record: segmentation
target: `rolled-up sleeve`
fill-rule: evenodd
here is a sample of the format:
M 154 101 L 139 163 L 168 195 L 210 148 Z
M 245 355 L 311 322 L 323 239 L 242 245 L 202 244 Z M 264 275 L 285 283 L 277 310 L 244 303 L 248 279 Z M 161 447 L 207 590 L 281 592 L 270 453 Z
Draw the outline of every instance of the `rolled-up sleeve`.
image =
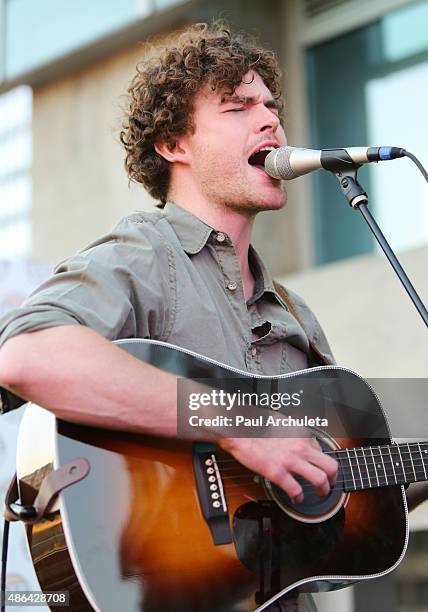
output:
M 169 255 L 156 234 L 146 236 L 142 227 L 127 218 L 118 225 L 114 231 L 82 251 L 57 265 L 51 278 L 38 287 L 21 306 L 7 313 L 0 320 L 0 346 L 8 339 L 19 334 L 64 325 L 86 325 L 110 340 L 135 336 L 161 338 L 168 325 L 171 282 L 169 271 Z

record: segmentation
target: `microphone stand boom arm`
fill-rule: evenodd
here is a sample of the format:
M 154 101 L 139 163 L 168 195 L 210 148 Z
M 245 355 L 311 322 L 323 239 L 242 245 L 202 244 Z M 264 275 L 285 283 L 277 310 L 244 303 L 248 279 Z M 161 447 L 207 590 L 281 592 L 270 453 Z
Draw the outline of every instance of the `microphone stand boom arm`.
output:
M 346 170 L 330 170 L 337 179 L 343 194 L 352 208 L 360 211 L 366 222 L 385 254 L 403 286 L 408 294 L 423 320 L 428 328 L 428 311 L 416 291 L 389 244 L 375 220 L 368 209 L 368 195 L 359 183 L 357 179 L 357 173 L 360 166 L 356 164 L 351 166 L 347 165 Z

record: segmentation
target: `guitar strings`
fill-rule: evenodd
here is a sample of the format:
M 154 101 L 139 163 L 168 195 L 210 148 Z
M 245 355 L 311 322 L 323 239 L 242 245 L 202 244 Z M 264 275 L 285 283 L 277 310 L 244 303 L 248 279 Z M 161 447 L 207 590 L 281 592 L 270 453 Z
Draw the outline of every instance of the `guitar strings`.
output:
M 351 485 L 359 490 L 357 485 L 362 485 L 365 489 L 376 488 L 383 486 L 391 486 L 405 484 L 397 482 L 397 476 L 399 480 L 404 476 L 406 477 L 405 482 L 415 482 L 421 479 L 427 479 L 428 477 L 423 463 L 418 464 L 412 461 L 412 473 L 409 475 L 405 474 L 405 468 L 400 465 L 383 469 L 381 474 L 377 473 L 377 469 L 374 465 L 370 466 L 360 465 L 367 474 L 364 474 L 359 470 L 352 474 L 353 470 L 349 467 L 351 471 L 351 477 L 345 476 L 342 465 L 340 465 L 342 476 L 337 482 L 344 486 Z M 225 468 L 222 471 L 222 481 L 233 481 L 235 484 L 227 484 L 228 488 L 235 486 L 240 486 L 252 482 L 256 485 L 255 478 L 262 478 L 244 466 L 241 466 L 237 461 L 235 467 Z M 237 473 L 224 475 L 223 472 L 228 469 L 237 469 Z M 314 486 L 310 483 L 306 484 L 302 483 L 302 488 L 310 488 Z M 388 482 L 389 478 L 396 482 Z M 364 480 L 369 483 L 366 487 Z M 236 484 L 236 480 L 242 481 Z M 351 466 L 355 468 L 358 466 Z
M 253 491 L 247 488 L 242 491 L 233 490 L 230 492 L 226 491 L 225 495 L 227 502 L 231 502 L 232 500 L 241 499 L 246 496 L 250 498 L 256 499 L 260 499 L 260 491 L 264 492 L 265 496 L 269 497 L 269 495 L 262 485 L 257 485 L 254 483 Z M 340 486 L 334 485 L 329 492 L 338 490 L 344 493 L 350 493 L 365 490 L 373 490 L 379 488 L 385 488 L 388 486 L 399 486 L 397 485 L 385 485 L 382 487 L 367 487 L 363 489 L 349 490 L 345 490 Z M 302 486 L 305 494 L 305 490 L 306 486 Z M 320 495 L 320 501 L 322 498 Z
M 419 457 L 412 457 L 411 451 L 405 451 L 410 455 L 408 459 L 400 453 L 394 456 L 392 452 L 382 453 L 378 455 L 372 454 L 367 457 L 364 453 L 360 457 L 357 453 L 358 450 L 363 450 L 364 446 L 354 449 L 355 456 L 350 455 L 347 450 L 341 449 L 336 451 L 326 452 L 323 454 L 335 455 L 339 462 L 345 460 L 349 465 L 350 471 L 363 469 L 368 473 L 370 469 L 375 471 L 375 478 L 379 469 L 384 473 L 390 475 L 395 474 L 396 468 L 398 472 L 401 468 L 404 474 L 407 470 L 413 472 L 422 467 L 425 477 L 427 477 L 424 458 L 420 448 L 418 451 Z M 217 463 L 223 472 L 236 467 L 247 469 L 246 466 L 242 466 L 236 459 L 231 458 L 223 460 L 219 459 Z M 221 467 L 226 463 L 233 463 L 237 465 L 226 467 Z M 377 465 L 378 460 L 382 462 L 382 467 Z M 407 463 L 411 463 L 411 469 L 409 466 L 405 467 Z M 392 468 L 389 474 L 386 470 Z M 424 449 L 424 454 L 428 452 Z M 377 447 L 380 451 L 381 447 Z M 387 459 L 386 463 L 383 459 Z M 376 447 L 369 447 L 372 449 Z
M 391 467 L 393 474 L 396 467 L 398 472 L 399 470 L 412 472 L 414 467 L 416 472 L 416 468 L 421 468 L 425 471 L 428 467 L 421 457 L 419 460 L 401 458 L 400 462 L 395 460 L 397 459 L 393 457 L 391 463 L 391 457 L 386 455 L 381 458 L 387 458 L 388 462 L 382 462 L 382 467 L 379 461 L 375 462 L 370 457 L 370 461 L 365 460 L 364 462 L 358 463 L 352 463 L 356 460 L 353 456 L 350 462 L 348 457 L 340 457 L 337 462 L 342 466 L 345 462 L 345 467 L 351 470 L 363 469 L 365 471 L 374 470 L 377 474 L 379 469 L 384 472 Z M 251 472 L 252 470 L 244 465 L 239 463 L 237 460 L 232 460 L 235 465 L 231 465 L 227 467 L 221 467 L 219 462 L 217 462 L 221 470 L 222 474 L 230 471 L 236 469 L 240 470 L 244 469 Z M 403 464 L 411 464 L 406 466 Z
M 349 492 L 354 491 L 375 489 L 390 486 L 399 486 L 404 483 L 397 482 L 397 478 L 405 477 L 405 482 L 414 482 L 428 478 L 423 455 L 427 454 L 426 443 L 404 443 L 399 446 L 389 445 L 380 445 L 369 447 L 344 448 L 327 451 L 323 454 L 335 456 L 338 460 L 341 471 L 341 476 L 329 491 L 342 490 L 346 487 Z M 239 497 L 248 492 L 248 486 L 253 487 L 258 491 L 263 488 L 262 477 L 256 474 L 233 458 L 223 459 L 218 458 L 217 464 L 221 470 L 222 480 L 226 484 L 228 498 Z M 315 488 L 311 483 L 300 483 L 303 491 Z M 341 460 L 349 464 L 345 467 L 351 472 L 351 477 L 345 475 Z M 235 490 L 246 486 L 246 491 L 239 492 Z M 364 451 L 371 451 L 367 457 Z M 378 461 L 382 461 L 382 468 L 377 467 L 381 465 Z M 410 475 L 407 475 L 406 470 L 410 470 Z M 362 475 L 361 468 L 366 474 Z M 407 459 L 403 454 L 409 455 Z M 238 470 L 235 474 L 232 470 Z M 357 451 L 361 451 L 360 456 Z M 377 470 L 381 470 L 380 475 Z M 259 483 L 256 479 L 261 479 Z
M 380 472 L 375 468 L 368 469 L 364 468 L 364 472 L 360 475 L 360 471 L 355 470 L 354 474 L 354 478 L 360 480 L 365 477 L 368 480 L 372 478 L 375 480 L 397 475 L 400 477 L 401 475 L 407 478 L 413 478 L 419 474 L 420 476 L 424 475 L 426 479 L 428 479 L 428 475 L 426 470 L 422 464 L 418 465 L 414 465 L 414 471 L 412 468 L 411 472 L 407 473 L 402 468 L 395 466 L 396 469 L 384 469 Z M 231 474 L 222 475 L 222 480 L 234 480 L 237 478 L 244 478 L 251 475 L 258 475 L 255 473 L 248 469 L 248 473 L 239 469 L 237 465 L 238 471 Z M 344 468 L 340 465 L 341 472 L 344 473 Z M 352 476 L 352 470 L 348 468 L 350 471 Z M 352 481 L 352 477 L 348 479 Z
M 372 475 L 368 476 L 363 476 L 355 475 L 354 479 L 349 477 L 339 478 L 336 482 L 343 486 L 351 486 L 357 490 L 361 488 L 367 489 L 378 488 L 384 486 L 399 486 L 408 482 L 419 482 L 418 478 L 413 475 L 402 482 L 394 482 L 397 477 L 393 472 L 389 472 L 378 478 Z M 250 483 L 259 484 L 255 480 L 255 478 L 264 478 L 254 474 L 253 476 L 249 475 L 245 475 L 234 477 L 227 477 L 221 480 L 230 488 L 243 486 Z M 307 484 L 301 483 L 302 488 L 314 488 L 314 485 L 308 482 Z M 398 480 L 400 480 L 400 475 L 398 475 Z M 293 478 L 297 475 L 293 474 Z M 425 474 L 423 479 L 426 479 Z
M 361 469 L 366 472 L 374 471 L 375 475 L 381 471 L 381 475 L 384 473 L 392 473 L 401 471 L 404 473 L 416 471 L 421 468 L 426 475 L 426 468 L 428 468 L 422 457 L 417 460 L 411 458 L 407 459 L 403 457 L 399 461 L 389 455 L 385 455 L 374 459 L 378 461 L 373 461 L 373 457 L 367 458 L 361 463 L 357 462 L 355 457 L 348 458 L 347 456 L 338 458 L 338 461 L 343 471 L 343 463 L 345 463 L 345 468 L 356 471 Z M 234 464 L 227 467 L 221 467 L 221 462 L 217 461 L 222 473 L 226 473 L 226 478 L 230 476 L 230 470 L 239 469 L 238 474 L 244 470 L 252 471 L 248 468 L 241 464 L 236 460 L 231 460 Z M 387 462 L 382 461 L 382 467 L 378 460 L 382 460 L 387 457 Z
M 329 492 L 339 490 L 346 492 L 354 492 L 364 490 L 383 488 L 393 486 L 401 486 L 397 483 L 384 483 L 379 485 L 375 484 L 372 486 L 365 485 L 355 488 L 352 480 L 339 480 L 330 488 Z M 241 483 L 234 485 L 228 484 L 226 488 L 226 498 L 229 499 L 236 498 L 246 494 L 251 494 L 248 490 L 248 485 L 249 485 L 258 491 L 264 488 L 261 482 L 255 482 L 253 479 L 247 483 Z M 303 491 L 314 488 L 314 486 L 310 484 L 306 484 L 302 483 L 301 486 Z M 240 492 L 236 491 L 237 488 L 245 486 L 245 490 Z M 348 483 L 352 488 L 345 490 L 344 488 Z M 232 492 L 230 493 L 231 488 Z
M 422 458 L 416 459 L 411 459 L 392 457 L 386 455 L 381 457 L 380 456 L 373 458 L 371 457 L 359 462 L 356 461 L 355 457 L 349 458 L 345 456 L 337 458 L 338 462 L 350 469 L 358 470 L 358 468 L 365 470 L 369 469 L 380 470 L 388 469 L 390 467 L 394 466 L 394 468 L 407 470 L 411 472 L 413 466 L 418 467 L 424 467 L 428 470 L 428 461 L 424 461 Z M 235 469 L 235 465 L 223 466 L 218 461 L 217 464 L 223 473 Z M 236 460 L 236 467 L 242 465 Z
M 358 458 L 364 458 L 364 450 L 369 451 L 379 450 L 381 458 L 385 456 L 389 457 L 389 451 L 397 451 L 400 456 L 402 451 L 411 454 L 410 447 L 412 446 L 417 448 L 412 449 L 417 453 L 424 452 L 428 459 L 428 442 L 419 442 L 417 443 L 404 443 L 408 447 L 408 451 L 401 445 L 379 445 L 363 447 L 341 448 L 329 451 L 324 451 L 324 454 L 331 455 L 343 454 L 347 456 L 348 452 L 363 451 L 363 456 L 357 457 Z M 236 460 L 232 458 L 228 459 L 217 459 L 217 463 L 235 462 Z M 384 449 L 386 454 L 381 454 Z
M 362 464 L 358 467 L 367 473 L 372 472 L 376 478 L 376 474 L 382 476 L 383 473 L 390 475 L 401 471 L 404 475 L 407 471 L 414 476 L 413 469 L 414 466 L 414 472 L 420 470 L 426 475 L 428 480 L 428 475 L 424 463 L 419 463 L 412 461 L 412 469 L 402 466 L 400 461 L 399 465 L 385 465 L 381 468 L 379 468 L 373 464 Z M 246 471 L 253 473 L 250 469 L 243 466 L 237 462 L 236 466 L 227 468 L 221 468 L 222 477 L 226 479 L 241 475 Z M 354 469 L 356 474 L 359 470 L 357 465 L 346 465 L 345 468 L 351 471 L 351 473 Z M 234 469 L 238 470 L 234 475 L 229 472 Z M 340 469 L 345 470 L 339 460 Z M 402 464 L 410 462 L 408 460 L 403 460 Z M 225 477 L 222 473 L 226 473 Z

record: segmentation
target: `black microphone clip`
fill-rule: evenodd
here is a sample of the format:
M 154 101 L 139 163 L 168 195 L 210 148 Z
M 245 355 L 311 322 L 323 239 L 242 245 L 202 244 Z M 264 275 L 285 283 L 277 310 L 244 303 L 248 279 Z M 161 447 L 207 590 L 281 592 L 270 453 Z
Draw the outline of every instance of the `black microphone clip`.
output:
M 363 164 L 354 160 L 345 148 L 326 148 L 321 150 L 320 162 L 324 169 L 333 172 L 344 172 L 353 167 L 358 168 Z M 375 162 L 391 160 L 405 156 L 406 151 L 402 148 L 385 146 L 383 147 L 370 147 L 366 149 L 367 162 Z

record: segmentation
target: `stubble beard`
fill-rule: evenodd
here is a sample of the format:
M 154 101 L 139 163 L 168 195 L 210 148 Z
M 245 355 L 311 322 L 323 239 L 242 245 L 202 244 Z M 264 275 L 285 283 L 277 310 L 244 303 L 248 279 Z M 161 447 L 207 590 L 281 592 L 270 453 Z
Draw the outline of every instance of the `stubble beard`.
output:
M 279 200 L 277 194 L 274 201 L 269 201 L 266 196 L 258 198 L 250 191 L 250 187 L 241 173 L 232 173 L 227 178 L 220 174 L 221 178 L 214 172 L 211 165 L 208 176 L 201 168 L 199 184 L 204 198 L 215 206 L 221 208 L 227 208 L 234 211 L 247 214 L 252 217 L 259 212 L 270 210 L 279 210 L 285 206 L 287 199 L 287 195 L 285 190 L 281 189 L 282 196 Z

